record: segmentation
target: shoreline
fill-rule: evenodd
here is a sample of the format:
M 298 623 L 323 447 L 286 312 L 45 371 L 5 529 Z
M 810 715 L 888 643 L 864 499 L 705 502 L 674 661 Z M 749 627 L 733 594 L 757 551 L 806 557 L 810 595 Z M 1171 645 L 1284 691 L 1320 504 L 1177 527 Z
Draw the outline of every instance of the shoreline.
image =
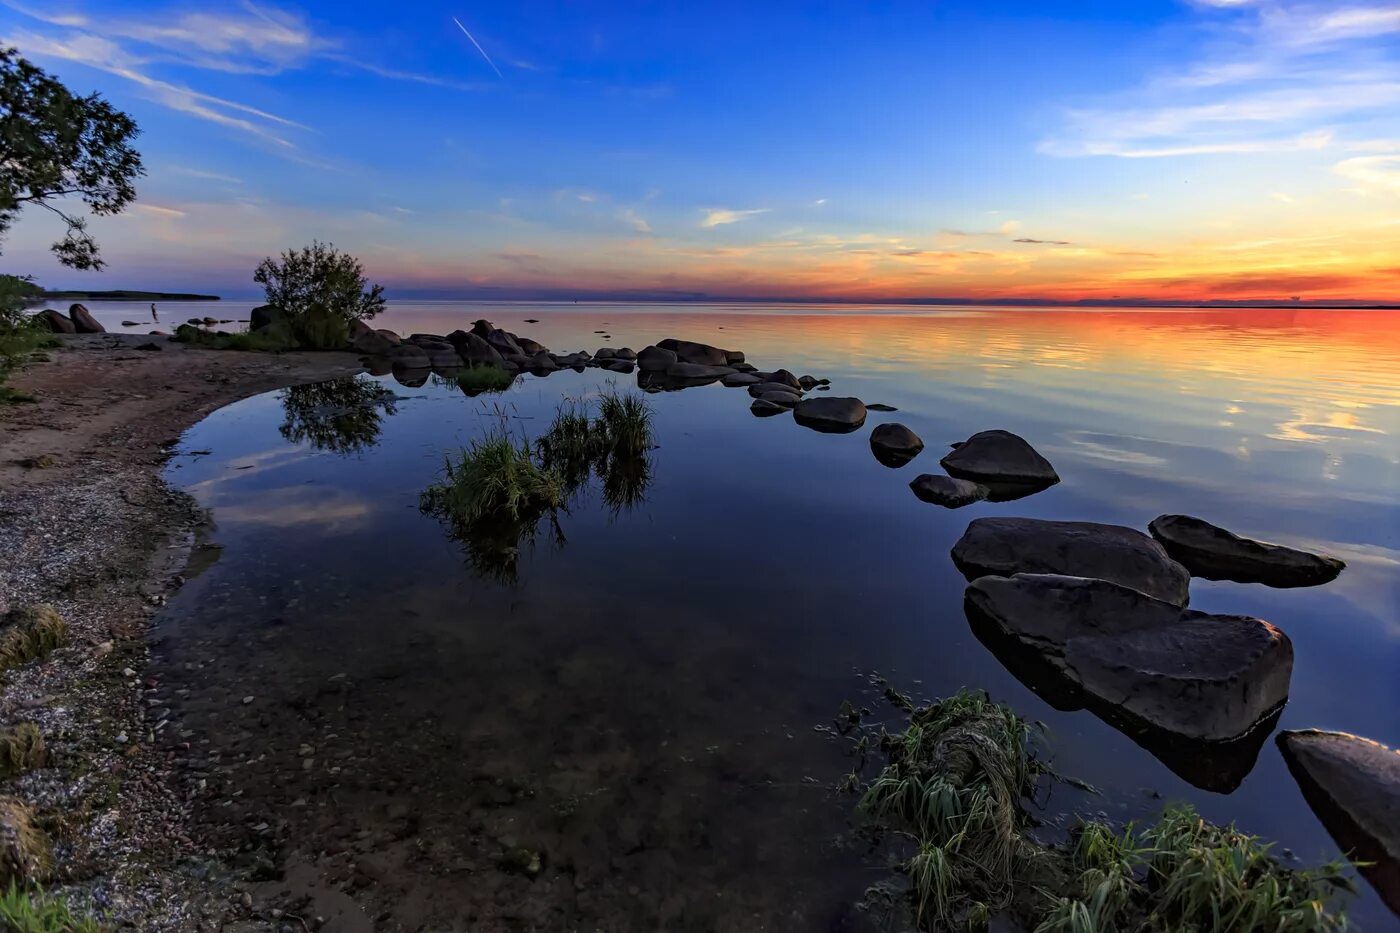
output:
M 62 338 L 62 347 L 11 378 L 15 388 L 36 395 L 36 401 L 0 408 L 0 611 L 47 601 L 69 622 L 69 642 L 45 657 L 6 672 L 0 691 L 0 712 L 6 723 L 35 722 L 48 746 L 48 765 L 11 779 L 2 793 L 28 802 L 54 844 L 54 869 L 44 889 L 67 898 L 73 907 L 156 930 L 220 929 L 222 924 L 250 917 L 239 878 L 191 832 L 190 811 L 199 799 L 179 778 L 179 760 L 156 747 L 163 702 L 159 684 L 146 676 L 154 614 L 200 560 L 218 552 L 199 542 L 210 518 L 190 496 L 167 485 L 161 473 L 171 451 L 187 429 L 218 408 L 258 393 L 364 371 L 355 354 L 298 352 L 275 354 L 204 350 L 144 335 L 97 334 Z

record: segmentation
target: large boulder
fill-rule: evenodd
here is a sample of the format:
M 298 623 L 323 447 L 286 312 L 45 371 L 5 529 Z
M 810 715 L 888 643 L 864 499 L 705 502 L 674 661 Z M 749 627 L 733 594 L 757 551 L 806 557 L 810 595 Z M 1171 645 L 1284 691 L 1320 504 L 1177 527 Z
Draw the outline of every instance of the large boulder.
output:
M 379 329 L 374 331 L 392 346 L 398 346 L 403 342 L 401 337 L 394 331 L 386 329 Z
M 1400 916 L 1400 751 L 1362 737 L 1344 733 L 1318 730 L 1282 731 L 1276 739 L 1289 769 L 1307 801 L 1338 846 L 1356 862 L 1371 864 L 1360 869 L 1392 910 Z
M 350 322 L 348 329 L 350 347 L 355 351 L 363 354 L 376 356 L 387 355 L 396 345 L 361 320 L 355 320 Z
M 548 348 L 542 344 L 530 338 L 518 336 L 507 332 L 508 336 L 513 338 L 524 353 L 529 356 L 533 356 L 541 352 L 548 352 Z
M 1022 438 L 1015 434 L 1004 430 L 988 430 L 972 435 L 967 441 L 954 445 L 954 450 L 942 458 L 941 464 L 948 473 L 954 476 L 984 483 L 993 483 L 1048 486 L 1059 482 L 1059 478 L 1051 464 Z
M 456 350 L 468 365 L 485 365 L 500 366 L 504 361 L 499 351 L 480 336 L 473 332 L 463 331 L 456 331 L 449 335 L 449 339 Z
M 732 368 L 724 365 L 711 365 L 687 362 L 677 362 L 670 364 L 664 372 L 669 377 L 688 380 L 719 379 L 735 372 Z
M 556 371 L 561 367 L 548 352 L 542 351 L 529 359 L 527 368 L 536 373 L 547 373 Z
M 271 305 L 263 305 L 251 309 L 249 316 L 249 330 L 261 330 L 286 317 L 281 310 Z
M 577 351 L 567 354 L 548 354 L 560 368 L 575 368 L 582 367 L 591 361 L 592 357 L 587 351 Z
M 794 412 L 794 418 L 800 425 L 825 433 L 849 433 L 859 429 L 864 424 L 866 417 L 865 405 L 858 399 L 841 397 L 823 397 L 803 400 L 797 406 Z
M 1346 565 L 1336 558 L 1245 538 L 1198 518 L 1184 515 L 1162 515 L 1150 522 L 1149 531 L 1171 557 L 1186 567 L 1193 576 L 1214 580 L 1227 580 L 1244 583 L 1258 583 L 1281 588 L 1318 585 L 1334 580 Z
M 785 385 L 797 390 L 802 390 L 803 388 L 799 379 L 792 373 L 785 369 L 780 369 L 776 371 L 764 373 L 756 373 L 763 381 Z
M 1102 580 L 1053 574 L 1018 574 L 1011 577 L 983 577 L 970 584 L 965 594 L 969 615 L 993 623 L 1001 632 L 1034 650 L 1093 702 L 1160 730 L 1197 741 L 1218 742 L 1238 739 L 1279 708 L 1287 700 L 1294 652 L 1287 636 L 1266 622 L 1245 616 L 1215 616 L 1183 609 L 1129 587 Z
M 60 312 L 54 309 L 45 309 L 34 315 L 35 320 L 47 328 L 50 332 L 58 334 L 73 334 L 77 332 L 74 322 Z
M 542 351 L 538 351 L 534 354 L 527 354 L 510 333 L 500 329 L 493 329 L 483 338 L 504 357 L 515 355 L 526 356 L 530 358 L 536 358 Z
M 674 351 L 656 346 L 647 346 L 637 356 L 637 363 L 642 372 L 665 372 L 669 366 L 678 362 L 678 357 Z
M 729 352 L 706 344 L 669 338 L 658 342 L 657 347 L 675 352 L 678 362 L 712 366 L 726 366 L 730 363 Z M 742 362 L 742 356 L 735 362 Z
M 105 327 L 98 322 L 84 305 L 76 303 L 69 308 L 69 316 L 77 333 L 88 334 L 105 333 Z
M 987 487 L 968 480 L 958 479 L 944 475 L 922 474 L 911 481 L 910 486 L 917 498 L 924 502 L 943 506 L 947 508 L 959 508 L 986 499 L 988 491 Z
M 431 370 L 431 361 L 428 351 L 416 344 L 406 342 L 392 349 L 389 354 L 390 361 L 395 369 L 418 370 Z
M 869 439 L 873 454 L 879 462 L 888 467 L 895 468 L 901 467 L 916 457 L 925 448 L 921 438 L 905 425 L 894 423 L 885 423 L 874 427 Z
M 634 362 L 638 359 L 638 353 L 629 347 L 622 347 L 617 350 L 615 354 L 615 358 L 622 360 Z
M 430 368 L 440 374 L 446 373 L 450 374 L 462 368 L 464 364 L 464 360 L 451 345 L 424 348 L 428 356 Z
M 1189 600 L 1189 572 L 1169 557 L 1158 542 L 1135 529 L 1108 524 L 1000 517 L 975 519 L 952 549 L 953 562 L 969 581 L 986 575 L 1007 576 L 1020 573 L 1055 574 L 1095 578 L 1127 586 L 1177 606 L 1185 606 Z

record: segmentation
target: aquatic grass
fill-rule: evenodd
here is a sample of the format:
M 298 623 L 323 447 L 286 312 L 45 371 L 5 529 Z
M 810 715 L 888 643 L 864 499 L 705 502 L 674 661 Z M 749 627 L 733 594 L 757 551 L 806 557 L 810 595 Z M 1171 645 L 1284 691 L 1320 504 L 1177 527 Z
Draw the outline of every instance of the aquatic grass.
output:
M 637 456 L 654 447 L 652 424 L 652 410 L 648 402 L 642 394 L 635 392 L 620 393 L 615 386 L 611 386 L 599 396 L 599 426 L 611 453 L 624 456 Z
M 104 927 L 91 917 L 76 915 L 62 898 L 46 894 L 40 889 L 26 890 L 12 884 L 9 888 L 0 894 L 0 933 L 102 933 Z
M 885 758 L 884 768 L 865 786 L 859 780 L 870 735 L 852 706 L 845 705 L 831 734 L 850 735 L 861 761 L 844 786 L 862 792 L 859 807 L 876 828 L 910 840 L 913 849 L 899 866 L 908 883 L 906 894 L 917 927 L 930 930 L 985 929 L 994 915 L 1004 915 L 1036 933 L 1334 933 L 1348 928 L 1344 913 L 1331 903 L 1352 889 L 1341 862 L 1306 870 L 1287 867 L 1271 856 L 1271 846 L 1234 828 L 1209 823 L 1186 804 L 1168 808 L 1151 827 L 1115 827 L 1103 820 L 1082 821 L 1065 845 L 1046 845 L 1030 835 L 1034 822 L 1027 808 L 1042 778 L 1055 775 L 1039 749 L 1043 730 L 981 693 L 966 691 L 920 707 L 889 687 L 885 696 L 909 718 L 897 733 L 881 728 L 877 745 Z M 888 900 L 888 889 L 875 887 L 876 900 Z
M 492 430 L 485 437 L 472 440 L 455 464 L 450 457 L 445 462 L 443 482 L 431 486 L 422 493 L 421 504 L 424 510 L 448 517 L 462 526 L 490 518 L 517 520 L 563 506 L 564 484 L 559 474 L 538 464 L 528 441 L 516 442 L 504 427 Z
M 506 391 L 517 381 L 518 375 L 499 366 L 487 365 L 468 365 L 449 377 L 451 383 L 468 395 L 473 396 L 484 393 L 496 393 Z

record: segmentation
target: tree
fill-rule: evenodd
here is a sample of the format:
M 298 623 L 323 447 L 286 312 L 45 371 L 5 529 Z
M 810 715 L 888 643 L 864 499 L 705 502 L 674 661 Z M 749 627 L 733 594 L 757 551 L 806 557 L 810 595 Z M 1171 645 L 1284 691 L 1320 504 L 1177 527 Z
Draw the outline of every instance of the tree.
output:
M 346 323 L 375 316 L 384 309 L 383 286 L 377 285 L 368 288 L 361 264 L 355 257 L 338 251 L 333 244 L 314 241 L 311 246 L 285 251 L 279 259 L 267 258 L 256 269 L 254 280 L 264 287 L 267 303 L 285 314 L 295 326 L 316 314 L 327 314 Z
M 0 241 L 8 233 L 24 206 L 37 205 L 57 215 L 66 224 L 66 235 L 51 247 L 61 263 L 76 269 L 102 269 L 97 242 L 86 230 L 86 219 L 56 205 L 65 198 L 80 198 L 96 216 L 119 214 L 135 197 L 134 180 L 144 174 L 140 155 L 130 144 L 139 131 L 133 119 L 95 94 L 79 98 L 56 79 L 18 55 L 14 48 L 0 48 Z

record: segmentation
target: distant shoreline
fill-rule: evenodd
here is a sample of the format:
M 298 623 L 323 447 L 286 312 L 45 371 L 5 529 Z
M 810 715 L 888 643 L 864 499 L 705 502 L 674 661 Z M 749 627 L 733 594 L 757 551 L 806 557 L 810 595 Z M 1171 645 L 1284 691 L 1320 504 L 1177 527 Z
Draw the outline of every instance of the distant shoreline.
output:
M 174 293 L 121 290 L 95 290 L 93 291 L 46 291 L 36 296 L 35 301 L 55 300 L 124 301 L 140 302 L 155 301 L 221 301 L 221 296 L 186 293 Z

